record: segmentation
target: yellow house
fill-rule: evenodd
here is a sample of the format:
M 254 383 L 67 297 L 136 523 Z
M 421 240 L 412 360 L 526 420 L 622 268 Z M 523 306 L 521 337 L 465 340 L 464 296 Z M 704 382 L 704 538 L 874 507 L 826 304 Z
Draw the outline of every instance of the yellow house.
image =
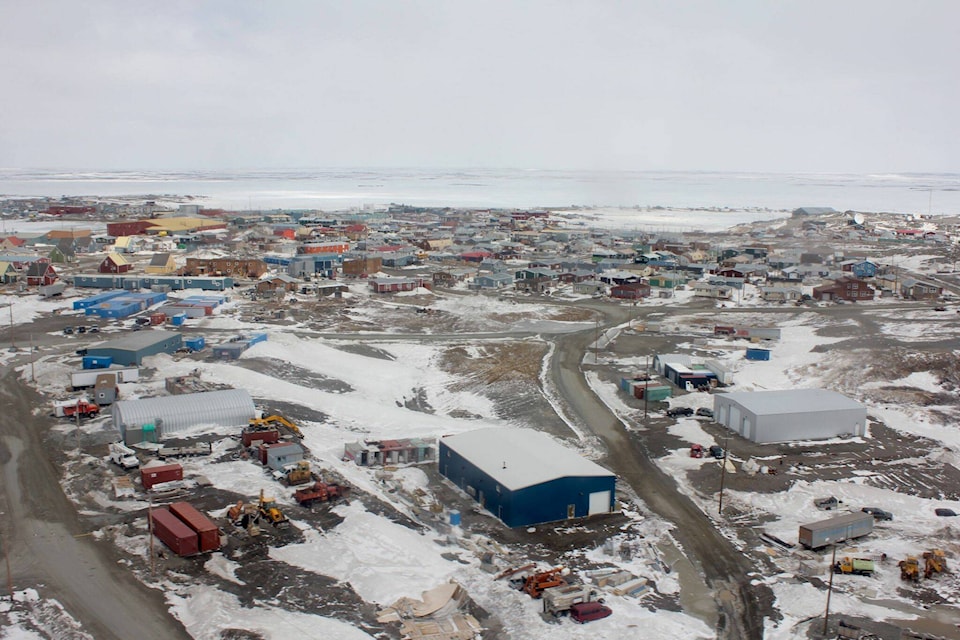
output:
M 169 253 L 156 253 L 153 257 L 148 265 L 144 268 L 145 274 L 156 275 L 168 275 L 177 272 L 177 266 L 173 256 Z

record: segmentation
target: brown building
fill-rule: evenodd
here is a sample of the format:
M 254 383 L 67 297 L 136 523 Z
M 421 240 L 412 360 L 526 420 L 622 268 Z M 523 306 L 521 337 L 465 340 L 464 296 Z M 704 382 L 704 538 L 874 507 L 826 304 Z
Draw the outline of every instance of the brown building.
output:
M 366 257 L 362 258 L 349 260 L 344 260 L 342 267 L 344 275 L 357 277 L 371 274 L 379 272 L 382 267 L 382 259 L 379 257 Z
M 816 300 L 831 300 L 840 299 L 849 301 L 870 300 L 874 298 L 875 290 L 865 282 L 856 278 L 844 276 L 836 280 L 833 284 L 813 288 L 812 297 Z
M 228 276 L 246 278 L 258 278 L 265 274 L 268 270 L 266 263 L 259 259 L 215 258 L 208 259 L 200 258 L 187 258 L 183 274 L 189 276 Z

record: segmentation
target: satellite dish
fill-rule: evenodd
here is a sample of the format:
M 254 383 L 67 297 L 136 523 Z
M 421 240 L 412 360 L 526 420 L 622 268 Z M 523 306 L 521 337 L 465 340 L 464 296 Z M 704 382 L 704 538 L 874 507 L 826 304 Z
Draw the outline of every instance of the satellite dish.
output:
M 864 217 L 862 213 L 855 213 L 853 217 L 854 222 L 858 225 L 862 225 L 864 222 Z

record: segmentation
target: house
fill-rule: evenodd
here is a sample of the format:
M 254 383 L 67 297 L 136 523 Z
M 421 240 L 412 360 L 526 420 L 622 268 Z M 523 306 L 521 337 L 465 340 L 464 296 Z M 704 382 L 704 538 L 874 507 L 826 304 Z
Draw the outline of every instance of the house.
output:
M 877 274 L 878 268 L 877 264 L 869 260 L 859 260 L 854 259 L 841 262 L 840 267 L 843 272 L 850 273 L 855 277 L 860 279 L 873 277 Z
M 440 287 L 453 287 L 458 283 L 466 280 L 476 273 L 476 269 L 461 267 L 442 270 L 433 273 L 432 278 L 434 285 Z
M 444 437 L 439 440 L 438 464 L 439 472 L 489 512 L 509 527 L 522 527 L 608 513 L 614 508 L 616 478 L 614 474 L 560 444 L 549 436 L 533 429 L 515 428 L 487 428 Z
M 99 263 L 98 270 L 99 273 L 112 273 L 116 274 L 128 272 L 132 269 L 133 265 L 128 261 L 120 253 L 110 253 Z
M 264 275 L 257 284 L 255 288 L 258 293 L 274 292 L 278 291 L 297 292 L 300 281 L 286 274 L 278 274 L 274 275 Z
M 27 269 L 26 278 L 27 285 L 32 286 L 45 286 L 54 283 L 58 278 L 58 274 L 50 262 L 44 260 L 31 263 Z
M 174 257 L 169 253 L 156 253 L 144 270 L 146 274 L 155 275 L 168 275 L 176 272 L 177 266 Z
M 342 266 L 344 275 L 358 277 L 376 273 L 380 271 L 382 267 L 382 259 L 379 257 L 364 257 L 349 259 L 345 259 Z
M 865 434 L 867 411 L 863 405 L 837 392 L 821 389 L 791 389 L 787 390 L 721 393 L 714 395 L 714 420 L 753 442 L 764 443 L 797 441 L 832 438 L 842 436 L 861 436 Z
M 652 288 L 667 289 L 675 289 L 686 284 L 687 280 L 684 276 L 673 273 L 664 273 L 650 276 L 647 281 Z
M 16 282 L 19 277 L 19 273 L 12 263 L 5 261 L 0 261 L 0 284 L 11 284 Z
M 649 297 L 651 292 L 651 288 L 648 284 L 636 282 L 615 285 L 610 288 L 610 296 L 614 298 L 623 299 L 629 299 L 634 300 Z
M 733 288 L 725 284 L 717 284 L 697 281 L 690 286 L 695 296 L 700 297 L 704 297 L 722 300 L 727 300 L 731 299 Z
M 568 283 L 577 283 L 596 279 L 596 273 L 588 270 L 573 270 L 571 271 L 561 271 L 558 276 L 559 282 Z
M 497 272 L 478 275 L 475 277 L 470 285 L 470 289 L 500 289 L 510 287 L 514 284 L 514 278 L 510 273 Z
M 799 301 L 802 297 L 802 290 L 798 287 L 762 286 L 760 289 L 762 299 L 767 302 L 775 302 L 782 303 Z
M 904 279 L 901 283 L 900 290 L 903 297 L 912 300 L 937 300 L 943 293 L 943 287 L 938 285 L 913 279 Z
M 846 276 L 842 276 L 834 281 L 832 284 L 814 287 L 812 297 L 816 300 L 824 300 L 826 301 L 840 299 L 850 301 L 872 300 L 876 291 L 866 283 L 856 278 Z
M 421 278 L 391 277 L 382 277 L 378 278 L 373 278 L 368 281 L 372 290 L 376 293 L 383 294 L 383 293 L 406 292 L 413 291 L 421 287 L 430 289 L 432 285 Z

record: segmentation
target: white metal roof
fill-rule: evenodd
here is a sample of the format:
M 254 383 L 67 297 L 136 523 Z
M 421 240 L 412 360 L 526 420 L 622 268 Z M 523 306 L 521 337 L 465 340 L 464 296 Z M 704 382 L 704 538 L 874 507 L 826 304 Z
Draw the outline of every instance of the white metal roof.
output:
M 223 426 L 245 426 L 251 418 L 256 417 L 256 408 L 248 392 L 243 389 L 232 389 L 120 401 L 113 404 L 111 408 L 114 426 L 123 433 L 127 427 L 134 428 L 162 420 L 162 432 L 164 436 L 198 425 L 205 424 Z
M 863 405 L 839 393 L 823 389 L 791 389 L 781 390 L 750 392 L 734 392 L 718 394 L 718 398 L 726 398 L 734 401 L 756 415 L 772 415 L 858 409 L 865 410 Z
M 613 473 L 564 446 L 543 433 L 530 429 L 488 428 L 445 437 L 441 441 L 490 476 L 499 484 L 510 490 L 516 490 L 565 477 L 613 477 Z

